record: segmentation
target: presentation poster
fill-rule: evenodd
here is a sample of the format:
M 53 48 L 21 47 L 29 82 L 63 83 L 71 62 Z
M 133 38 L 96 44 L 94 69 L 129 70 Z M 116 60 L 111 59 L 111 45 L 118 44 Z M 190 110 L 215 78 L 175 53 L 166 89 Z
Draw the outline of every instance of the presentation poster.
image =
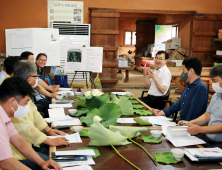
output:
M 102 69 L 103 53 L 103 47 L 83 47 L 79 49 L 67 49 L 67 54 L 65 62 L 65 70 L 66 72 L 83 71 L 90 71 L 98 73 L 102 73 Z
M 161 50 L 164 50 L 165 52 L 165 44 L 161 43 L 170 39 L 171 39 L 171 34 L 172 26 L 170 25 L 156 25 L 155 28 L 155 52 L 157 52 Z
M 83 22 L 83 1 L 56 1 L 48 0 L 48 27 L 51 27 L 53 22 L 57 22 L 77 24 L 82 24 Z

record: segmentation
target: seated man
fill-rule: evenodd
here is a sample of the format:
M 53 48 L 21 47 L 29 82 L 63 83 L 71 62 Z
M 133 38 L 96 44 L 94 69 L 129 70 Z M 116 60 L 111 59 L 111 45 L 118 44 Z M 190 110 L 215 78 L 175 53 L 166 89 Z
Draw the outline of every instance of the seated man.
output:
M 179 100 L 174 104 L 168 108 L 165 109 L 161 111 L 156 109 L 153 109 L 153 111 L 156 116 L 160 116 L 164 115 L 168 117 L 172 114 L 176 112 L 180 111 L 180 120 L 185 120 L 189 121 L 195 119 L 201 115 L 206 111 L 208 99 L 208 89 L 204 83 L 202 82 L 200 77 L 202 69 L 202 65 L 199 59 L 197 58 L 192 57 L 184 59 L 183 63 L 183 71 L 181 75 L 181 79 L 185 82 L 187 82 L 187 84 L 184 89 Z
M 18 58 L 16 57 L 10 56 L 6 58 L 4 62 L 4 67 L 2 71 L 0 73 L 0 86 L 2 82 L 7 78 L 8 78 L 13 75 L 13 69 L 16 62 L 17 64 Z
M 24 51 L 26 52 L 22 52 L 20 56 L 20 59 L 23 60 L 28 60 L 34 62 L 35 58 L 34 60 L 34 54 L 28 51 Z
M 0 129 L 1 133 L 0 138 L 0 169 L 26 170 L 31 169 L 39 170 L 42 169 L 47 169 L 51 166 L 57 169 L 62 169 L 57 163 L 51 160 L 47 161 L 43 160 L 32 148 L 28 142 L 24 139 L 22 137 L 16 130 L 13 124 L 11 123 L 10 118 L 14 117 L 18 118 L 22 118 L 28 114 L 30 97 L 33 91 L 30 85 L 26 81 L 21 78 L 17 77 L 8 78 L 4 81 L 0 87 Z M 13 157 L 12 152 L 10 146 L 10 142 L 12 146 L 18 149 L 18 152 L 20 152 L 28 159 L 26 160 L 18 161 Z
M 197 118 L 193 120 L 189 121 L 179 121 L 178 124 L 182 123 L 186 123 L 187 126 L 188 124 L 188 132 L 192 135 L 197 135 L 197 137 L 203 139 L 207 144 L 202 146 L 209 147 L 218 147 L 222 148 L 222 96 L 222 65 L 216 65 L 218 66 L 214 66 L 210 72 L 210 77 L 213 81 L 212 86 L 215 93 L 212 98 L 207 110 L 204 114 Z M 199 98 L 199 102 L 201 102 L 201 98 Z M 209 125 L 207 126 L 203 126 L 207 124 Z
M 55 129 L 51 129 L 44 120 L 43 118 L 37 110 L 37 109 L 35 105 L 30 99 L 29 104 L 30 108 L 28 114 L 24 117 L 19 119 L 17 118 L 12 118 L 12 120 L 11 120 L 15 127 L 22 137 L 26 140 L 31 144 L 37 147 L 35 150 L 44 154 L 49 155 L 49 146 L 54 146 L 67 145 L 70 143 L 66 141 L 64 137 L 60 137 L 58 138 L 52 139 L 48 137 L 42 132 L 41 131 L 43 130 L 51 136 L 53 135 L 56 136 L 57 134 L 64 135 L 65 135 L 65 133 L 61 131 Z M 35 85 L 37 81 L 37 77 L 36 66 L 34 63 L 27 60 L 24 60 L 17 62 L 14 68 L 14 76 L 16 76 L 20 77 L 28 82 L 31 86 Z M 20 160 L 24 160 L 25 158 L 16 148 L 12 146 L 12 149 L 13 155 L 16 159 Z
M 159 109 L 163 109 L 163 97 L 167 92 L 170 86 L 171 78 L 171 74 L 169 70 L 166 65 L 166 63 L 169 57 L 169 54 L 164 51 L 160 51 L 156 54 L 155 63 L 157 68 L 154 72 L 150 71 L 145 66 L 143 72 L 145 81 L 148 87 L 150 88 L 148 92 L 148 96 L 139 98 L 141 101 L 145 103 L 149 106 L 153 108 Z M 147 73 L 150 77 L 150 80 L 147 76 Z

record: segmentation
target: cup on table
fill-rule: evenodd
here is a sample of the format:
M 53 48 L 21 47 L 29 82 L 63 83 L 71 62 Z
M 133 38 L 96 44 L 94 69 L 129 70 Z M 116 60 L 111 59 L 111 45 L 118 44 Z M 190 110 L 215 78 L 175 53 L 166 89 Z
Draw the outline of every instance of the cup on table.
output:
M 183 157 L 185 153 L 186 152 L 182 149 L 176 148 L 172 149 L 171 150 L 172 154 L 176 160 L 180 160 L 182 157 L 183 159 Z
M 150 132 L 153 138 L 155 139 L 159 139 L 162 133 L 161 131 L 157 130 L 151 130 Z
M 71 128 L 75 131 L 73 132 L 81 132 L 83 128 L 83 126 L 74 126 Z
M 77 97 L 81 95 L 81 92 L 74 92 L 75 96 L 77 96 Z
M 61 100 L 63 97 L 63 95 L 57 95 L 56 98 L 57 100 Z
M 68 111 L 70 115 L 74 116 L 76 114 L 77 110 L 78 109 L 69 109 Z

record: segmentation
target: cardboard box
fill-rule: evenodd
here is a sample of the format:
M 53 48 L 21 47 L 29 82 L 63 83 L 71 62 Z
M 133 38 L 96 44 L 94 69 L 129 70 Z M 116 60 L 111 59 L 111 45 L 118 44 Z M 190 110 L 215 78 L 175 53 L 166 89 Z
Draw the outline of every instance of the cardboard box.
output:
M 216 55 L 222 55 L 222 50 L 217 50 L 216 53 Z
M 118 84 L 119 83 L 123 83 L 124 76 L 123 73 L 117 73 Z
M 128 67 L 128 60 L 124 59 L 118 59 L 118 67 Z
M 181 45 L 181 38 L 179 37 L 175 38 L 169 40 L 165 42 L 165 50 L 172 49 L 177 49 L 179 45 L 180 47 Z
M 176 62 L 176 67 L 182 67 L 183 65 L 182 64 L 183 60 L 169 60 L 175 62 Z

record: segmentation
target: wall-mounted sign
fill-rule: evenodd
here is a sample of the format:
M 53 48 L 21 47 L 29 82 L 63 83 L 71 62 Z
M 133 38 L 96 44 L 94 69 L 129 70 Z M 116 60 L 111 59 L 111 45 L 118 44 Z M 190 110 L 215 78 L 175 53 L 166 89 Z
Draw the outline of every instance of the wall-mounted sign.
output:
M 64 22 L 68 23 L 79 24 L 83 23 L 83 1 L 60 1 L 48 0 L 48 27 L 51 27 L 53 22 L 59 22 L 64 23 Z

